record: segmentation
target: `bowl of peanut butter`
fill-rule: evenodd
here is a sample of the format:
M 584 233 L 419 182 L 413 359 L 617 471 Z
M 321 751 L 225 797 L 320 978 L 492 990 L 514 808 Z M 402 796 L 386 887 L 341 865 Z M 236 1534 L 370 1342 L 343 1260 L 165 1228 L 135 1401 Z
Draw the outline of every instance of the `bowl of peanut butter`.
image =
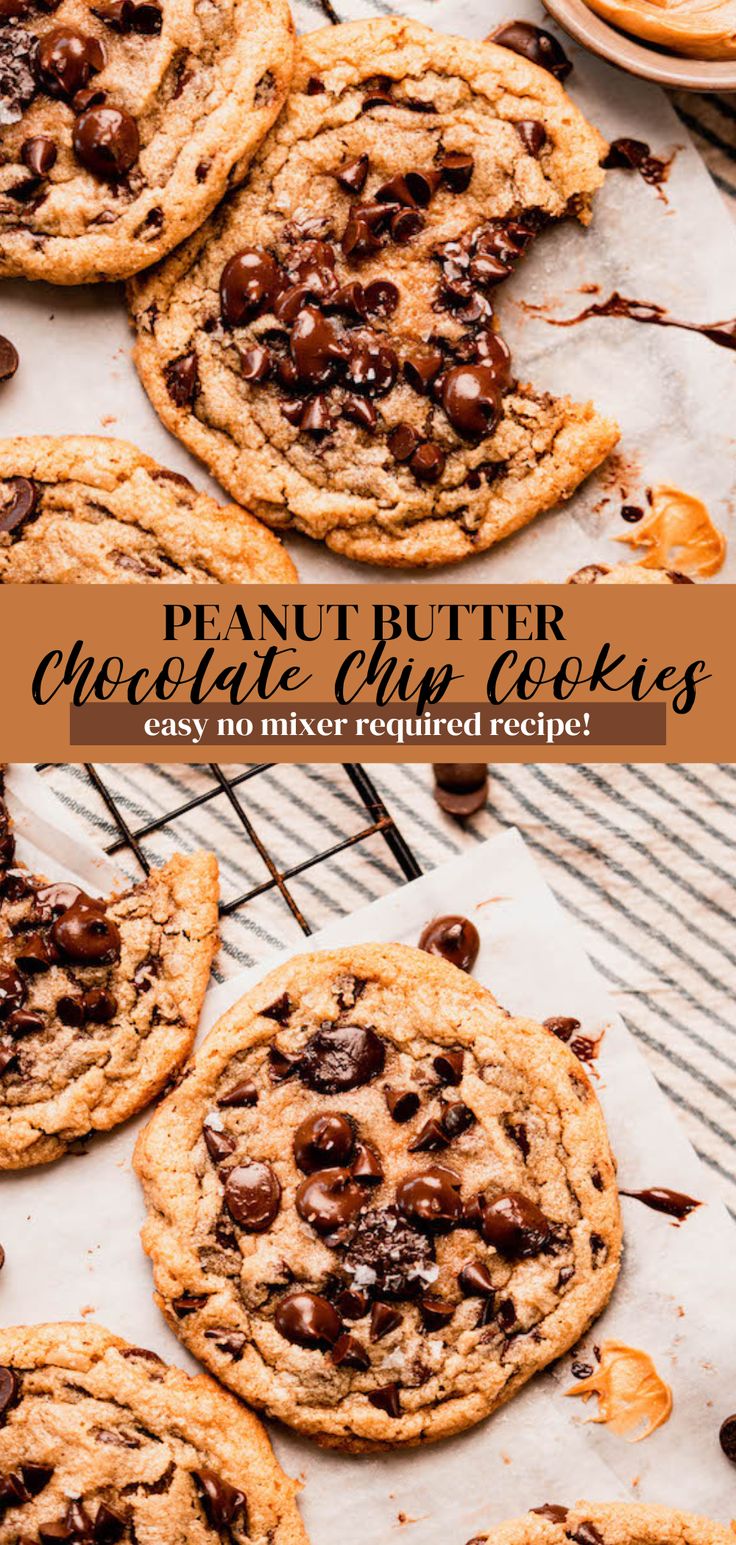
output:
M 673 88 L 725 92 L 736 90 L 736 0 L 543 0 L 547 10 L 570 35 L 593 52 L 633 74 Z

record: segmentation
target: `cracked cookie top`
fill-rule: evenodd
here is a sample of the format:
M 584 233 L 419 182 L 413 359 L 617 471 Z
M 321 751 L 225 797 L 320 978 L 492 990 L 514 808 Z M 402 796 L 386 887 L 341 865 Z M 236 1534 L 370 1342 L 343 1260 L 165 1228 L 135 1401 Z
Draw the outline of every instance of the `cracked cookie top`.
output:
M 198 492 L 183 474 L 161 467 L 129 443 L 101 437 L 66 436 L 57 438 L 37 436 L 0 441 L 0 583 L 294 583 L 296 570 L 277 537 L 238 505 L 221 506 L 208 495 Z
M 108 899 L 89 896 L 75 884 L 34 876 L 17 863 L 6 806 L 0 798 L 0 1168 L 20 1168 L 56 1159 L 77 1137 L 119 1124 L 145 1106 L 161 1089 L 191 1049 L 217 943 L 218 867 L 212 854 L 176 855 L 140 884 Z
M 732 1545 L 733 1533 L 731 1529 L 700 1516 L 651 1505 L 618 1503 L 607 1504 L 578 1502 L 572 1507 L 545 1503 L 523 1518 L 506 1523 L 476 1538 L 467 1545 L 568 1545 L 571 1541 L 576 1545 Z
M 154 262 L 199 226 L 228 188 L 245 173 L 249 159 L 280 110 L 289 83 L 293 56 L 292 24 L 286 0 L 220 0 L 197 5 L 190 0 L 4 0 L 0 10 L 0 276 L 39 279 L 65 284 L 125 277 Z
M 495 293 L 549 223 L 572 213 L 587 221 L 592 196 L 604 178 L 598 162 L 605 145 L 551 74 L 505 47 L 441 35 L 420 25 L 397 19 L 366 21 L 319 31 L 300 41 L 293 89 L 283 114 L 255 160 L 244 188 L 171 260 L 130 288 L 141 378 L 160 416 L 255 513 L 277 526 L 291 525 L 355 559 L 392 564 L 438 564 L 482 550 L 571 493 L 614 444 L 617 429 L 591 409 L 523 386 L 494 320 Z
M 155 1353 L 128 1344 L 93 1325 L 59 1324 L 0 1331 L 0 1545 L 22 1540 L 29 1545 L 158 1545 L 162 1541 L 186 1540 L 187 1545 L 307 1545 L 296 1506 L 294 1484 L 281 1472 L 258 1420 L 204 1376 L 193 1378 L 164 1364 Z
M 139 1139 L 134 1160 L 150 1209 L 142 1240 L 152 1259 L 160 1305 L 179 1337 L 221 1380 L 249 1401 L 328 1444 L 355 1448 L 424 1442 L 460 1430 L 484 1417 L 576 1339 L 607 1302 L 619 1269 L 620 1227 L 614 1168 L 599 1104 L 580 1061 L 544 1027 L 506 1015 L 488 992 L 452 965 L 408 947 L 374 945 L 298 957 L 272 973 L 229 1011 L 204 1042 L 178 1089 L 165 1100 Z

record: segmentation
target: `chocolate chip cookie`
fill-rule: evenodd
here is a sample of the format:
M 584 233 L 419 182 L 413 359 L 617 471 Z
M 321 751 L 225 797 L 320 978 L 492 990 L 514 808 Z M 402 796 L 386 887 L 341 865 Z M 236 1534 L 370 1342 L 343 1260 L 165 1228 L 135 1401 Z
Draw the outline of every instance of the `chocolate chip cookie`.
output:
M 570 495 L 616 443 L 617 427 L 591 408 L 523 386 L 494 320 L 495 292 L 547 226 L 569 213 L 587 222 L 605 145 L 550 73 L 502 46 L 449 37 L 408 21 L 375 19 L 311 33 L 299 45 L 294 87 L 281 118 L 254 161 L 247 183 L 183 249 L 130 289 L 140 375 L 159 416 L 256 515 L 279 528 L 292 526 L 355 560 L 399 566 L 440 564 L 482 551 Z
M 155 1353 L 130 1345 L 97 1326 L 68 1323 L 0 1330 L 0 1541 L 76 1545 L 161 1545 L 161 1541 L 206 1545 L 308 1545 L 296 1505 L 294 1483 L 280 1470 L 261 1425 L 247 1410 L 203 1375 L 193 1378 L 165 1364 Z
M 291 583 L 297 579 L 296 571 L 277 536 L 237 505 L 222 506 L 194 488 L 184 475 L 161 467 L 130 444 L 105 437 L 19 437 L 0 443 L 0 583 Z
M 453 965 L 402 945 L 368 945 L 296 958 L 270 974 L 226 1014 L 202 1045 L 179 1088 L 164 1101 L 138 1140 L 134 1162 L 150 1209 L 142 1240 L 153 1261 L 159 1306 L 182 1341 L 224 1383 L 250 1402 L 331 1446 L 356 1449 L 420 1443 L 456 1432 L 482 1419 L 573 1343 L 607 1303 L 618 1273 L 621 1234 L 614 1168 L 599 1104 L 576 1056 L 540 1025 L 508 1016 L 486 990 Z
M 542 1505 L 524 1518 L 509 1522 L 475 1538 L 469 1545 L 536 1545 L 567 1545 L 570 1541 L 580 1545 L 676 1545 L 733 1545 L 733 1530 L 703 1517 L 655 1506 L 623 1503 L 597 1504 L 579 1502 L 570 1508 L 555 1504 Z
M 665 585 L 670 584 L 690 584 L 694 582 L 690 577 L 678 571 L 655 568 L 646 568 L 636 564 L 627 564 L 609 565 L 593 563 L 585 566 L 573 573 L 567 581 L 572 584 L 632 584 L 636 585 L 647 584 Z
M 293 58 L 293 32 L 287 0 L 221 0 L 215 5 L 196 4 L 194 0 L 49 0 L 3 0 L 0 9 L 0 274 L 67 284 L 127 277 L 161 257 L 199 226 L 227 190 L 245 174 L 251 156 L 279 112 L 289 83 Z
M 21 1168 L 54 1160 L 78 1137 L 115 1126 L 143 1108 L 161 1089 L 191 1049 L 217 943 L 218 876 L 212 854 L 176 855 L 139 885 L 108 899 L 94 898 L 66 880 L 51 882 L 18 865 L 5 805 L 0 798 L 0 1169 Z

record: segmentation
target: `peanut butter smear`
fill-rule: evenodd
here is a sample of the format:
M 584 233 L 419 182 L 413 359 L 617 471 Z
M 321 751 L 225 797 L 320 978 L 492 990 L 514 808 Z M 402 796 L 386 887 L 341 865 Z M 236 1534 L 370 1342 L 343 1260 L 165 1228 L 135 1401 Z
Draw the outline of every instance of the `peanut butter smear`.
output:
M 645 568 L 675 569 L 691 577 L 706 578 L 718 572 L 723 564 L 726 551 L 726 537 L 715 526 L 705 505 L 696 497 L 670 485 L 659 485 L 651 490 L 651 509 L 642 521 L 615 539 L 633 548 L 646 548 L 646 554 L 638 563 Z
M 625 32 L 685 56 L 699 59 L 726 60 L 736 58 L 736 0 L 588 0 L 591 9 Z
M 594 1422 L 607 1424 L 612 1431 L 632 1442 L 641 1442 L 669 1419 L 673 1403 L 671 1389 L 659 1376 L 652 1360 L 647 1353 L 617 1341 L 607 1341 L 601 1348 L 599 1365 L 591 1376 L 577 1383 L 565 1392 L 569 1396 L 581 1396 L 586 1403 L 595 1394 L 598 1398 L 598 1414 L 589 1419 Z

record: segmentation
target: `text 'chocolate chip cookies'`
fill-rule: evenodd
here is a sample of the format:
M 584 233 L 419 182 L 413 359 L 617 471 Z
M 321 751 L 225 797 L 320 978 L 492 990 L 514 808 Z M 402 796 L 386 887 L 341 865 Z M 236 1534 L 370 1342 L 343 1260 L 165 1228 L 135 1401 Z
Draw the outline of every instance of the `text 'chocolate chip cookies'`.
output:
M 290 79 L 293 57 L 293 33 L 287 0 L 223 0 L 207 7 L 190 0 L 103 0 L 90 6 L 81 0 L 5 0 L 0 10 L 0 274 L 67 284 L 127 277 L 161 257 L 200 225 L 227 189 L 243 176 L 251 156 L 281 108 Z
M 574 1055 L 539 1024 L 509 1017 L 486 990 L 451 965 L 405 946 L 376 945 L 303 956 L 274 971 L 223 1017 L 201 1047 L 179 1088 L 166 1099 L 138 1140 L 135 1162 L 150 1208 L 142 1242 L 152 1258 L 159 1304 L 181 1340 L 224 1383 L 256 1406 L 330 1445 L 355 1449 L 427 1441 L 458 1431 L 482 1419 L 575 1341 L 606 1304 L 619 1271 L 620 1223 L 613 1162 L 600 1109 L 588 1078 Z
M 155 1353 L 130 1345 L 94 1325 L 58 1324 L 0 1331 L 0 1539 L 67 1543 L 71 1545 L 161 1545 L 162 1541 L 186 1541 L 188 1545 L 246 1544 L 269 1541 L 276 1545 L 308 1545 L 295 1502 L 295 1486 L 279 1468 L 260 1423 L 236 1401 L 203 1376 L 193 1378 L 163 1363 Z
M 442 564 L 485 549 L 570 495 L 615 444 L 618 429 L 591 408 L 520 385 L 507 348 L 494 326 L 494 292 L 549 223 L 573 213 L 587 222 L 605 145 L 551 74 L 505 48 L 442 35 L 403 20 L 373 20 L 318 31 L 300 42 L 293 92 L 252 167 L 246 184 L 175 257 L 130 288 L 140 375 L 160 417 L 257 516 L 278 527 L 292 526 L 354 559 L 397 566 Z
M 38 437 L 0 441 L 0 583 L 290 583 L 298 579 L 293 565 L 277 537 L 237 505 L 222 506 L 206 494 L 199 493 L 183 474 L 160 467 L 129 443 L 100 437 Z
M 144 1107 L 162 1088 L 191 1049 L 217 943 L 217 862 L 211 854 L 176 855 L 139 885 L 106 900 L 89 896 L 74 883 L 48 881 L 17 865 L 6 808 L 0 798 L 0 1169 L 21 1168 L 54 1160 L 77 1138 L 116 1126 Z
M 578 1502 L 570 1508 L 553 1503 L 540 1506 L 525 1517 L 511 1521 L 476 1537 L 467 1545 L 570 1545 L 652 1545 L 711 1545 L 733 1545 L 733 1530 L 704 1517 L 656 1506 L 620 1503 L 605 1504 Z

